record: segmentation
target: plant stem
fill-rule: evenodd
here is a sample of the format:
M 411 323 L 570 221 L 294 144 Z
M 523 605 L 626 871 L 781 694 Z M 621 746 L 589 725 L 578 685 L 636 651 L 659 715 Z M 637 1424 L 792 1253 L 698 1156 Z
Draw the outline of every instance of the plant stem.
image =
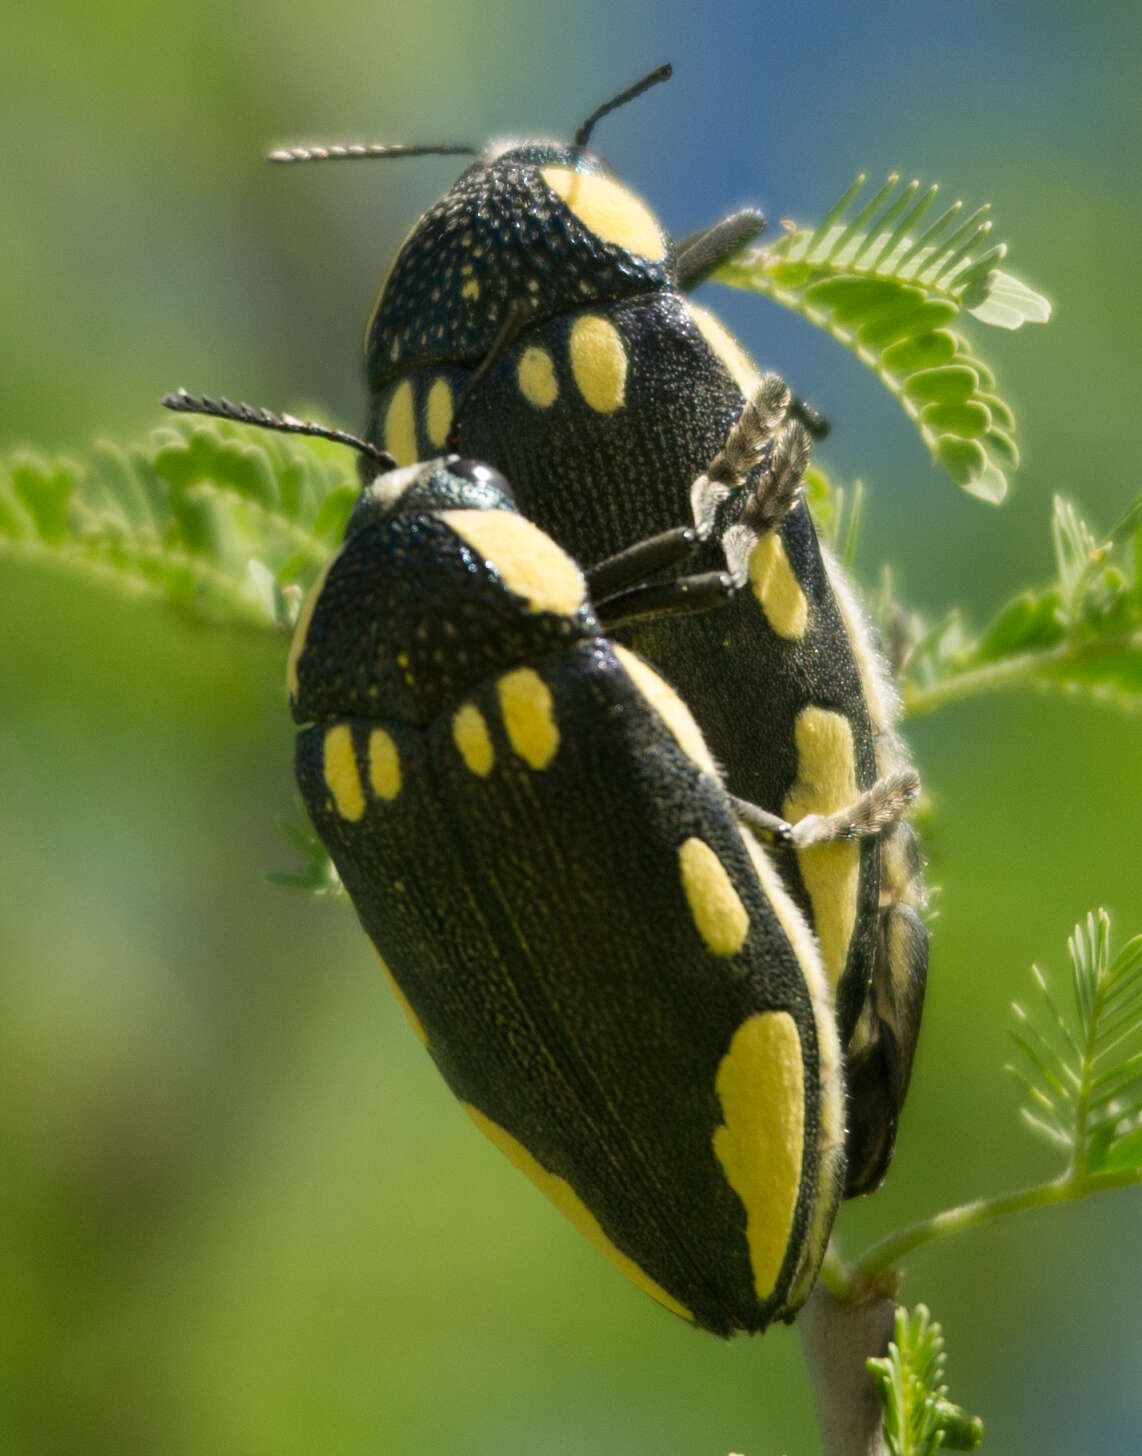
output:
M 894 1300 L 883 1292 L 868 1293 L 854 1301 L 843 1303 L 834 1298 L 821 1280 L 802 1309 L 797 1324 L 813 1388 L 825 1456 L 884 1456 L 882 1410 L 865 1361 L 885 1354 L 894 1329 Z
M 1094 1193 L 1142 1183 L 1142 1168 L 1132 1167 L 1099 1173 L 1071 1176 L 1006 1195 L 978 1200 L 943 1212 L 892 1234 L 871 1247 L 853 1263 L 842 1269 L 835 1266 L 829 1270 L 829 1286 L 835 1292 L 853 1297 L 911 1251 L 938 1238 L 979 1226 L 993 1219 L 1037 1207 L 1077 1200 Z
M 1042 674 L 1096 660 L 1100 657 L 1124 651 L 1142 651 L 1142 632 L 1133 632 L 1116 637 L 1098 639 L 1085 642 L 1065 642 L 1045 650 L 1013 655 L 975 669 L 958 672 L 925 685 L 905 685 L 901 692 L 907 716 L 920 716 L 958 700 L 997 690 L 1034 684 Z

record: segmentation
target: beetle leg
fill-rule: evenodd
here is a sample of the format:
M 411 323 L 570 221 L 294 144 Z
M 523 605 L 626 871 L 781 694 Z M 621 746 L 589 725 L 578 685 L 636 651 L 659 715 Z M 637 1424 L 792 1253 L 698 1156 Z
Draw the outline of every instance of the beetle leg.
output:
M 830 433 L 831 422 L 817 409 L 795 395 L 790 402 L 790 415 L 803 424 L 815 441 L 823 439 Z
M 585 572 L 589 593 L 596 602 L 605 601 L 624 588 L 644 580 L 658 571 L 678 563 L 694 552 L 701 542 L 696 528 L 684 526 L 644 539 L 596 564 Z
M 914 769 L 907 768 L 879 779 L 852 803 L 829 815 L 808 814 L 793 826 L 793 845 L 798 849 L 874 836 L 900 821 L 919 792 L 920 780 Z
M 767 842 L 798 849 L 849 841 L 880 834 L 900 821 L 919 792 L 919 776 L 910 768 L 882 778 L 850 804 L 829 815 L 808 815 L 795 823 L 791 823 L 747 801 L 731 796 L 738 819 Z
M 920 1024 L 927 976 L 928 935 L 917 911 L 908 904 L 892 903 L 882 908 L 879 919 L 877 956 L 865 1003 L 846 1050 L 848 1100 L 846 1198 L 872 1191 L 883 1181 L 893 1153 L 901 1107 L 908 1088 Z
M 601 623 L 608 632 L 637 620 L 683 615 L 704 611 L 723 604 L 732 597 L 736 589 L 734 581 L 727 572 L 714 571 L 675 578 L 666 582 L 638 585 L 596 603 L 596 610 Z
M 812 447 L 811 435 L 802 423 L 789 417 L 790 395 L 788 387 L 777 373 L 766 374 L 705 474 L 697 479 L 691 489 L 691 505 L 699 532 L 708 536 L 713 529 L 718 508 L 733 491 L 742 487 L 756 467 L 762 466 L 745 503 L 740 519 L 725 532 L 723 542 L 728 564 L 738 587 L 748 578 L 748 556 L 759 538 L 775 528 L 797 502 L 801 481 Z
M 766 225 L 766 218 L 756 208 L 743 209 L 676 241 L 676 275 L 679 288 L 687 293 L 710 277 L 712 273 L 762 233 Z
M 785 848 L 793 848 L 793 825 L 786 820 L 750 802 L 731 795 L 730 799 L 736 818 L 752 832 L 755 837 L 770 845 Z

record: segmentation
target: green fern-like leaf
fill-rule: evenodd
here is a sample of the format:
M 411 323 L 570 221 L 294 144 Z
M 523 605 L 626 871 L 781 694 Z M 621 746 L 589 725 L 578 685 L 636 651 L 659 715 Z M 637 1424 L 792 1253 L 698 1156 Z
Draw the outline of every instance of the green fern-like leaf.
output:
M 0 555 L 56 566 L 128 593 L 160 599 L 190 617 L 257 629 L 289 629 L 301 594 L 341 535 L 358 488 L 343 450 L 268 437 L 254 442 L 229 425 L 179 423 L 159 427 L 145 444 L 125 448 L 99 441 L 85 459 L 49 459 L 27 451 L 0 461 Z
M 866 204 L 854 211 L 866 179 L 860 175 L 815 229 L 792 227 L 775 245 L 739 255 L 715 273 L 718 281 L 764 294 L 817 324 L 857 354 L 898 399 L 938 462 L 966 490 L 995 504 L 1002 500 L 1019 458 L 1012 411 L 996 393 L 994 376 L 952 324 L 967 314 L 983 324 L 1011 329 L 1050 318 L 1050 303 L 1015 277 L 998 270 L 1006 246 L 988 246 L 989 222 L 985 205 L 964 219 L 958 202 L 927 223 L 938 188 L 921 191 L 918 181 L 903 186 L 893 174 Z
M 895 1337 L 885 1357 L 867 1361 L 884 1413 L 884 1437 L 890 1456 L 934 1456 L 939 1450 L 974 1451 L 983 1437 L 982 1421 L 949 1402 L 944 1378 L 946 1363 L 942 1327 L 931 1319 L 928 1309 L 921 1303 L 912 1312 L 898 1306 L 895 1317 Z
M 924 713 L 953 700 L 1013 686 L 1065 692 L 1123 708 L 1142 709 L 1142 495 L 1138 496 L 1107 536 L 1099 537 L 1065 498 L 1055 497 L 1051 526 L 1057 577 L 1042 588 L 1025 589 L 1005 604 L 979 633 L 971 633 L 957 613 L 932 626 L 915 617 L 907 621 L 907 645 L 902 692 L 907 711 Z M 887 619 L 886 592 L 881 593 L 877 606 Z
M 301 891 L 323 898 L 334 898 L 348 903 L 348 895 L 324 846 L 312 829 L 299 800 L 293 818 L 279 817 L 276 827 L 280 835 L 300 857 L 302 862 L 301 868 L 293 872 L 267 872 L 266 880 L 282 888 Z
M 1073 968 L 1074 1016 L 1063 1013 L 1039 967 L 1031 969 L 1041 997 L 1036 1017 L 1017 1004 L 1014 1008 L 1018 1023 L 1014 1036 L 1024 1056 L 1024 1066 L 1011 1069 L 1023 1083 L 1029 1098 L 1021 1113 L 1031 1130 L 1068 1154 L 1068 1175 L 1076 1179 L 1111 1169 L 1142 1168 L 1142 935 L 1132 938 L 1111 958 L 1109 916 L 1101 908 L 1076 927 L 1068 943 Z

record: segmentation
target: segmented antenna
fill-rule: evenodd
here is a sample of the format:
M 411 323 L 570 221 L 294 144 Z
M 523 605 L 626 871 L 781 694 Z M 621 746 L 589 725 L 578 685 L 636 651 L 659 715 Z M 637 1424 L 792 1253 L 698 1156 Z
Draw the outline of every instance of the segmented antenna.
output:
M 275 149 L 268 154 L 268 161 L 275 163 L 286 163 L 367 159 L 432 155 L 476 155 L 478 149 L 468 144 L 450 143 L 426 144 L 337 144 L 290 147 Z
M 672 64 L 666 63 L 650 72 L 640 80 L 599 107 L 580 125 L 574 136 L 574 146 L 585 147 L 595 126 L 605 116 L 639 96 L 652 87 L 668 80 L 672 74 Z
M 381 472 L 396 469 L 397 462 L 392 455 L 358 436 L 313 422 L 303 421 L 286 414 L 279 415 L 265 408 L 231 401 L 224 397 L 218 400 L 205 396 L 195 396 L 180 388 L 176 393 L 163 395 L 162 404 L 172 411 L 213 417 L 261 427 L 279 432 L 321 438 L 349 446 L 375 463 Z
M 332 143 L 278 148 L 268 154 L 268 161 L 280 164 L 307 162 L 341 161 L 433 155 L 478 155 L 479 149 L 469 144 L 451 143 L 421 144 Z M 579 126 L 574 137 L 574 146 L 585 147 L 598 121 L 656 85 L 669 79 L 672 74 L 672 65 L 667 63 L 653 70 L 640 80 L 599 107 Z

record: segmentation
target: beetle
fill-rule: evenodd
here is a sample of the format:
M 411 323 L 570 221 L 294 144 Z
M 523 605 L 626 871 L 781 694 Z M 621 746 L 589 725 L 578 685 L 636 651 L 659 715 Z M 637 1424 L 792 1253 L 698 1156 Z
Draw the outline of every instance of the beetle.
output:
M 415 225 L 388 271 L 367 329 L 365 357 L 371 400 L 366 436 L 406 463 L 449 447 L 488 461 L 511 479 L 521 510 L 578 560 L 597 561 L 678 521 L 694 482 L 763 378 L 741 345 L 688 293 L 764 228 L 762 214 L 746 208 L 678 242 L 587 144 L 598 119 L 670 75 L 663 66 L 591 114 L 568 144 L 551 141 L 490 144 Z M 731 568 L 742 590 L 722 613 L 637 623 L 619 635 L 662 670 L 694 712 L 734 794 L 786 820 L 833 812 L 908 765 L 896 728 L 897 701 L 863 611 L 839 564 L 820 545 L 806 504 L 797 504 L 774 532 L 736 532 L 752 481 L 730 489 L 708 481 L 693 501 L 712 567 L 725 539 L 733 543 Z M 848 1195 L 871 1191 L 887 1171 L 910 1074 L 925 989 L 928 953 L 921 857 L 912 831 L 902 820 L 882 838 L 778 850 L 783 874 L 818 937 L 850 1066 Z M 474 152 L 472 146 L 289 148 L 270 154 L 277 161 Z M 812 425 L 815 416 L 786 394 L 781 409 Z
M 651 613 L 721 612 L 734 587 L 727 572 L 686 574 L 663 586 L 642 579 L 691 557 L 698 533 L 687 526 L 637 544 L 586 573 L 547 535 L 519 513 L 506 480 L 494 469 L 453 455 L 402 468 L 371 444 L 322 427 L 181 392 L 164 400 L 172 408 L 354 443 L 377 474 L 355 503 L 341 547 L 323 569 L 299 613 L 286 674 L 297 734 L 295 768 L 303 800 L 411 1022 L 472 1121 L 627 1275 L 671 1311 L 721 1336 L 791 1318 L 813 1284 L 844 1183 L 844 1075 L 832 999 L 815 939 L 761 841 L 775 833 L 805 836 L 805 825 L 774 824 L 731 796 L 687 706 L 648 663 L 604 633 L 607 626 Z M 851 804 L 845 822 L 818 821 L 820 838 L 873 834 L 902 810 L 915 785 L 900 783 Z M 757 529 L 773 529 L 795 499 L 798 452 L 782 448 L 752 498 Z M 754 456 L 768 416 L 747 409 L 708 472 L 717 479 Z

